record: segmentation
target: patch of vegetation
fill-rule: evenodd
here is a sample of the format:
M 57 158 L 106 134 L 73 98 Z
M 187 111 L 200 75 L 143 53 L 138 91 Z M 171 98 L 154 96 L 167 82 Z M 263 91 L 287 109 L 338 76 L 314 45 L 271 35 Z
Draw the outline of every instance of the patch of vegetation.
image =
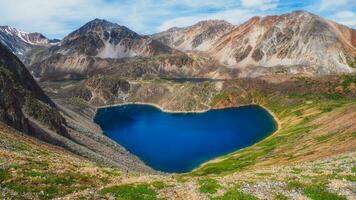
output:
M 49 175 L 47 173 L 35 171 L 29 171 L 25 173 L 25 176 L 32 177 L 46 177 Z
M 300 174 L 302 171 L 302 169 L 294 167 L 292 169 L 292 173 L 296 174 Z
M 2 186 L 11 190 L 15 191 L 18 195 L 31 194 L 36 196 L 36 199 L 51 199 L 56 197 L 60 197 L 73 192 L 96 186 L 102 183 L 101 178 L 94 177 L 84 174 L 73 172 L 54 173 L 49 171 L 47 162 L 41 165 L 36 162 L 32 161 L 28 163 L 20 166 L 15 169 L 17 176 L 12 178 L 5 182 Z
M 221 185 L 214 179 L 209 178 L 203 179 L 199 180 L 199 186 L 200 184 L 199 191 L 203 193 L 207 193 L 212 194 L 217 192 L 220 187 L 221 189 Z
M 339 194 L 332 193 L 326 190 L 325 186 L 319 185 L 313 185 L 305 187 L 303 191 L 306 196 L 314 200 L 346 200 L 346 197 L 338 195 Z
M 352 173 L 356 173 L 356 167 L 352 167 L 351 169 Z
M 149 185 L 145 184 L 133 185 L 135 184 L 126 184 L 128 185 L 124 185 L 114 186 L 102 189 L 101 192 L 103 194 L 110 194 L 114 196 L 119 199 L 128 200 L 154 200 L 158 199 L 157 197 L 157 193 L 152 189 L 151 189 Z
M 356 56 L 352 58 L 348 58 L 347 60 L 347 64 L 352 68 L 356 68 Z
M 220 94 L 216 94 L 212 99 L 209 105 L 213 107 L 217 105 L 221 100 L 222 102 L 222 100 L 227 98 L 227 94 L 225 93 L 218 93 Z
M 67 132 L 66 131 L 62 124 L 66 124 L 65 123 L 64 119 L 56 109 L 44 103 L 39 101 L 32 96 L 31 95 L 27 95 L 25 99 L 25 112 L 29 115 L 37 120 L 38 120 L 49 127 L 50 129 L 63 134 Z
M 259 176 L 269 176 L 273 175 L 273 173 L 267 172 L 260 172 L 262 173 L 257 173 L 254 175 Z
M 104 168 L 102 171 L 106 174 L 112 177 L 116 177 L 121 175 L 120 171 L 116 170 L 118 169 L 110 168 Z
M 326 175 L 328 176 L 323 175 L 311 177 L 308 178 L 310 179 L 312 184 L 306 184 L 295 180 L 291 181 L 288 182 L 287 187 L 288 190 L 297 189 L 301 191 L 308 197 L 314 200 L 346 200 L 346 197 L 330 192 L 327 190 L 327 186 L 328 180 L 336 178 L 337 176 L 336 174 L 332 174 L 330 175 Z
M 241 191 L 240 190 L 238 186 L 233 186 L 235 187 L 230 188 L 226 193 L 221 196 L 210 198 L 213 200 L 256 200 L 259 199 L 250 194 L 245 193 Z
M 241 156 L 237 157 L 232 156 L 217 163 L 211 163 L 207 164 L 196 171 L 191 172 L 193 175 L 204 176 L 210 174 L 219 174 L 229 172 L 236 171 L 244 169 L 249 166 L 254 164 L 255 162 L 256 157 L 258 156 L 257 152 L 253 155 L 248 156 L 250 155 L 247 154 L 248 150 L 242 150 L 240 153 Z
M 193 175 L 203 176 L 209 174 L 216 174 L 227 173 L 235 171 L 239 171 L 245 169 L 250 166 L 255 164 L 258 160 L 274 151 L 278 147 L 279 147 L 283 144 L 288 144 L 292 145 L 296 141 L 300 134 L 304 133 L 308 133 L 311 128 L 312 127 L 306 126 L 306 122 L 300 122 L 297 126 L 281 131 L 278 136 L 269 137 L 253 146 L 243 149 L 234 154 L 226 155 L 224 160 L 214 163 L 210 163 L 203 166 L 197 170 L 192 172 Z
M 280 193 L 276 193 L 273 197 L 274 200 L 288 200 L 290 199 L 286 196 Z
M 356 176 L 354 175 L 341 175 L 334 177 L 337 179 L 341 179 L 342 181 L 342 179 L 353 182 L 356 182 Z
M 348 87 L 352 84 L 356 84 L 356 75 L 344 75 L 342 78 L 342 85 L 343 89 L 345 92 L 349 92 L 349 91 Z
M 212 97 L 212 99 L 209 104 L 212 108 L 221 102 L 222 102 L 233 105 L 237 105 L 239 103 L 243 103 L 241 102 L 236 102 L 236 99 L 230 98 L 233 97 L 237 97 L 241 96 L 239 95 L 242 91 L 239 88 L 235 87 L 231 87 L 233 88 L 229 88 L 219 93 Z
M 0 184 L 8 178 L 9 174 L 8 175 L 8 171 L 9 170 L 5 169 L 0 168 Z
M 298 181 L 294 180 L 290 181 L 287 183 L 287 189 L 289 190 L 296 189 L 300 189 L 304 188 L 305 184 L 302 183 Z
M 184 183 L 190 180 L 188 176 L 179 176 L 175 179 L 180 183 Z
M 297 110 L 292 113 L 297 116 L 302 116 L 303 114 L 304 113 L 300 110 Z
M 168 187 L 169 187 L 171 186 L 167 184 L 162 181 L 155 181 L 150 184 L 156 189 L 162 189 Z
M 319 142 L 323 142 L 328 140 L 332 137 L 338 133 L 332 132 L 330 133 L 316 137 L 315 140 Z

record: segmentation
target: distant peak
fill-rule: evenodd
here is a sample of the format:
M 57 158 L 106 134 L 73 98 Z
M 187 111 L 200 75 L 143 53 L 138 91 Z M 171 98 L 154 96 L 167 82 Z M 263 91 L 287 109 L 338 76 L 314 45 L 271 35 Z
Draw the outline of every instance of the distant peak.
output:
M 88 22 L 89 23 L 112 23 L 104 19 L 96 18 L 95 19 Z
M 304 10 L 294 10 L 296 11 L 292 11 L 291 13 L 302 14 L 313 14 L 309 12 Z
M 17 30 L 17 29 L 7 25 L 3 26 L 0 26 L 0 29 L 9 31 L 13 32 L 17 32 L 28 33 L 23 31 Z
M 198 26 L 213 25 L 217 25 L 221 24 L 228 25 L 232 25 L 232 24 L 224 20 L 218 20 L 214 19 L 216 20 L 204 20 L 199 22 L 192 26 Z
M 78 29 L 68 35 L 67 37 L 71 37 L 75 35 L 80 34 L 91 32 L 104 31 L 102 30 L 108 31 L 114 28 L 120 27 L 118 24 L 110 22 L 104 19 L 101 19 L 97 18 L 93 20 L 88 22 Z
M 113 23 L 104 19 L 101 19 L 97 18 L 95 19 L 91 21 L 90 21 L 84 25 L 84 27 L 87 26 L 93 27 L 98 26 L 106 27 L 109 28 L 114 27 L 119 25 L 114 23 Z

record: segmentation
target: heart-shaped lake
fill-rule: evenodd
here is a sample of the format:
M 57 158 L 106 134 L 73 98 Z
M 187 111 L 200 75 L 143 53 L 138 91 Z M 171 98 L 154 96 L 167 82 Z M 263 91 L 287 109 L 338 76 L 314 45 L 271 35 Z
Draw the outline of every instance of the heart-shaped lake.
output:
M 152 106 L 132 104 L 99 109 L 95 117 L 95 122 L 99 124 L 106 135 L 120 144 L 125 147 L 128 151 L 137 156 L 149 166 L 157 170 L 165 172 L 176 172 L 178 173 L 190 171 L 201 164 L 216 157 L 235 151 L 241 148 L 249 146 L 265 138 L 276 130 L 276 124 L 273 118 L 266 110 L 259 106 L 252 105 L 235 108 L 230 108 L 218 110 L 212 110 L 202 113 L 168 113 Z

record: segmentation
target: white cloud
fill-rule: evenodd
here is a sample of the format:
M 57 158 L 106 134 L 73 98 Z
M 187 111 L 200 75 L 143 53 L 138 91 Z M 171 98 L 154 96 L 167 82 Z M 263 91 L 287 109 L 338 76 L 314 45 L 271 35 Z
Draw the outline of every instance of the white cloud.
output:
M 184 26 L 193 24 L 201 20 L 216 19 L 223 19 L 235 24 L 240 23 L 255 15 L 278 14 L 282 12 L 278 8 L 283 5 L 293 5 L 290 0 L 283 1 L 275 0 L 226 0 L 222 1 L 210 0 L 0 0 L 0 25 L 9 25 L 22 30 L 32 32 L 40 32 L 50 37 L 62 37 L 87 22 L 95 18 L 103 18 L 126 26 L 137 32 L 147 34 L 174 26 Z M 332 9 L 329 7 L 337 7 L 341 10 L 349 10 L 353 11 L 356 0 L 320 0 L 323 9 Z M 333 18 L 348 24 L 353 24 L 353 18 L 339 16 Z M 320 11 L 320 5 L 315 5 L 320 15 L 325 11 Z M 287 7 L 291 11 L 297 8 L 294 7 Z M 330 12 L 326 16 L 330 17 Z
M 129 4 L 114 2 L 109 4 L 103 0 L 52 0 L 48 1 L 40 0 L 0 0 L 0 25 L 10 25 L 28 32 L 39 32 L 44 33 L 52 37 L 60 37 L 65 35 L 87 22 L 95 18 L 103 18 L 117 22 L 130 25 L 137 19 L 133 15 L 133 7 Z M 122 22 L 118 20 L 122 18 Z
M 210 14 L 206 15 L 199 15 L 183 17 L 179 17 L 174 19 L 168 20 L 163 23 L 159 26 L 157 31 L 163 31 L 173 27 L 183 27 L 192 25 L 200 21 L 205 20 L 216 19 L 221 20 L 225 20 L 233 24 L 238 24 L 243 22 L 256 15 L 257 15 L 257 13 L 251 10 L 245 9 L 231 9 L 233 10 L 228 10 Z
M 246 8 L 253 8 L 258 9 L 263 11 L 273 9 L 277 7 L 278 5 L 278 0 L 241 0 L 241 5 Z
M 196 21 L 200 19 L 207 19 L 211 17 L 222 19 L 228 19 L 235 21 L 234 17 L 241 18 L 240 13 L 245 13 L 242 11 L 235 12 L 239 2 L 235 0 L 215 1 L 217 0 L 120 0 L 116 1 L 100 0 L 52 0 L 48 1 L 40 0 L 0 0 L 0 25 L 9 25 L 22 30 L 30 32 L 40 32 L 50 37 L 62 37 L 87 22 L 95 18 L 103 18 L 126 26 L 140 33 L 151 33 L 156 30 L 160 26 L 168 26 L 167 24 L 174 22 L 179 23 L 175 25 L 181 25 L 188 24 L 184 21 L 191 20 Z M 208 12 L 208 15 L 201 14 Z
M 334 17 L 335 20 L 339 23 L 343 24 L 347 26 L 354 27 L 356 26 L 356 13 L 353 13 L 355 12 L 344 10 L 346 11 L 341 11 L 336 13 Z
M 320 3 L 320 10 L 332 10 L 337 9 L 341 7 L 346 6 L 351 1 L 347 0 L 321 0 Z

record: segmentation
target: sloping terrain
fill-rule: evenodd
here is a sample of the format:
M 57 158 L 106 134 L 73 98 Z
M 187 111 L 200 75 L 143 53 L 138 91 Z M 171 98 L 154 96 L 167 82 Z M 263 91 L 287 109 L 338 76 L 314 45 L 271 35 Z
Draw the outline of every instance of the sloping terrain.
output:
M 203 21 L 196 24 L 192 26 L 183 28 L 178 28 L 174 27 L 166 31 L 154 34 L 151 37 L 158 40 L 165 44 L 169 45 L 170 47 L 184 51 L 190 50 L 207 51 L 211 48 L 213 44 L 225 34 L 231 31 L 234 27 L 233 25 L 225 21 L 215 20 L 211 20 L 209 21 Z
M 301 11 L 297 11 L 278 16 L 255 17 L 240 25 L 234 26 L 223 23 L 211 22 L 202 22 L 190 27 L 179 29 L 172 29 L 165 32 L 153 35 L 154 38 L 176 48 L 184 50 L 197 50 L 204 51 L 213 56 L 223 64 L 232 67 L 242 68 L 245 71 L 240 76 L 249 77 L 254 77 L 269 73 L 270 68 L 275 68 L 283 73 L 294 74 L 301 73 L 313 75 L 319 74 L 320 75 L 340 73 L 348 73 L 355 70 L 352 63 L 356 54 L 356 44 L 355 42 L 356 30 L 338 24 L 307 12 Z M 213 34 L 208 39 L 204 39 L 204 34 Z M 202 46 L 197 45 L 197 40 Z M 209 24 L 204 26 L 201 24 Z
M 0 44 L 0 87 L 1 91 L 0 100 L 0 120 L 10 126 L 22 132 L 37 138 L 43 141 L 63 147 L 72 152 L 92 160 L 123 168 L 129 167 L 133 170 L 144 171 L 152 171 L 147 167 L 144 164 L 121 147 L 102 135 L 100 129 L 92 122 L 91 118 L 86 118 L 85 115 L 79 115 L 65 108 L 56 105 L 42 90 L 37 84 L 20 60 L 5 47 Z M 90 111 L 90 105 L 87 109 Z
M 1 120 L 9 125 L 14 127 L 26 133 L 32 132 L 34 128 L 30 124 L 28 117 L 29 116 L 39 121 L 48 127 L 64 136 L 68 136 L 65 128 L 64 127 L 65 123 L 64 119 L 57 110 L 54 103 L 47 97 L 18 58 L 9 52 L 7 48 L 0 44 L 0 48 L 1 86 L 0 84 L 1 92 Z
M 98 165 L 76 157 L 63 150 L 47 145 L 21 135 L 12 129 L 2 125 L 0 132 L 1 141 L 0 145 L 1 159 L 1 194 L 6 197 L 16 197 L 24 199 L 46 199 L 57 197 L 64 199 L 116 199 L 157 199 L 161 198 L 174 199 L 294 199 L 352 199 L 355 195 L 354 189 L 355 173 L 354 169 L 356 140 L 355 135 L 356 128 L 354 123 L 356 104 L 355 76 L 331 77 L 324 79 L 279 76 L 279 77 L 266 77 L 262 80 L 246 79 L 212 82 L 208 80 L 197 82 L 187 80 L 183 82 L 171 80 L 137 81 L 140 86 L 140 94 L 148 94 L 140 100 L 141 95 L 135 94 L 136 90 L 129 89 L 129 96 L 135 97 L 138 101 L 155 103 L 167 109 L 184 110 L 196 110 L 217 107 L 235 106 L 253 102 L 261 104 L 274 113 L 279 123 L 279 130 L 271 136 L 255 145 L 214 160 L 187 174 L 152 175 Z M 48 93 L 58 102 L 82 116 L 81 110 L 86 107 L 84 100 L 78 97 L 70 100 L 58 93 Z M 165 95 L 160 98 L 155 97 L 164 94 L 151 89 L 157 86 L 167 89 Z M 77 84 L 69 83 L 65 86 L 57 88 L 59 93 Z M 55 82 L 46 86 L 54 88 Z M 174 91 L 180 91 L 176 96 Z

